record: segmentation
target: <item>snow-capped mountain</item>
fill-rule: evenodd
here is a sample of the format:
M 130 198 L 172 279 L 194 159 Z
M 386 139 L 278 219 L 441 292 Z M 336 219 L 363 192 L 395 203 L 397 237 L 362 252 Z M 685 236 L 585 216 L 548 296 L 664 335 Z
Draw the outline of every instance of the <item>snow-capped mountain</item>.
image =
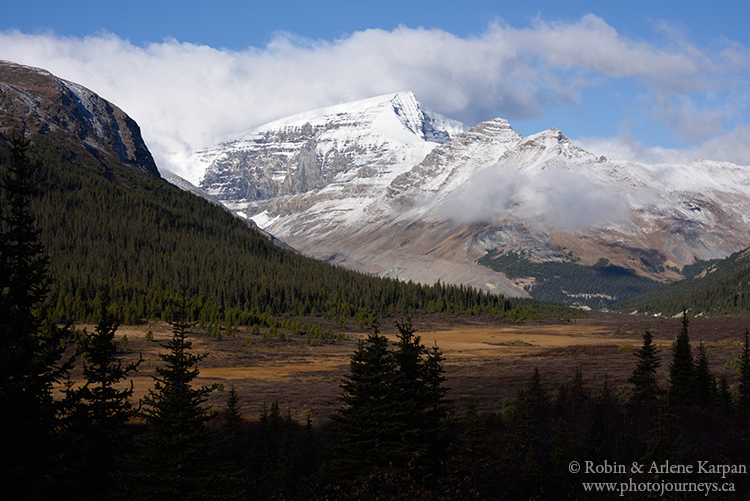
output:
M 566 262 L 589 266 L 605 258 L 609 263 L 659 281 L 679 280 L 681 267 L 696 260 L 721 258 L 750 245 L 750 168 L 703 160 L 684 165 L 649 165 L 605 159 L 575 146 L 556 128 L 523 138 L 504 119 L 495 119 L 470 128 L 422 108 L 412 93 L 399 93 L 304 113 L 271 123 L 241 137 L 196 153 L 194 160 L 206 169 L 201 187 L 236 212 L 303 252 L 367 272 L 426 282 L 462 283 L 513 295 L 526 295 L 533 283 L 523 278 L 512 280 L 475 262 L 489 251 L 502 254 L 519 252 L 531 262 Z
M 444 143 L 467 129 L 464 125 L 423 109 L 411 93 L 399 93 L 300 114 L 268 124 L 242 137 L 196 154 L 197 162 L 207 169 L 201 184 L 208 192 L 233 206 L 323 189 L 332 184 L 343 186 L 381 185 L 394 174 L 398 175 L 421 161 L 436 144 Z

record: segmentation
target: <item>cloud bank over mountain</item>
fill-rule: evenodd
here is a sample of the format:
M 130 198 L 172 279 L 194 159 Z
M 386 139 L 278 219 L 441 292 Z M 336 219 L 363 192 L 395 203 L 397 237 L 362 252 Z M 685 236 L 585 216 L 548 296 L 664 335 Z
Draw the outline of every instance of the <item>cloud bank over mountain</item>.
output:
M 598 185 L 591 182 L 584 166 L 580 165 L 575 172 L 552 169 L 536 172 L 534 176 L 521 172 L 511 165 L 498 165 L 477 173 L 453 193 L 451 197 L 439 205 L 438 210 L 455 221 L 463 223 L 495 223 L 506 218 L 538 221 L 551 229 L 568 232 L 590 228 L 598 224 L 611 223 L 628 225 L 631 206 L 628 197 L 609 186 Z
M 4 59 L 45 69 L 86 86 L 123 108 L 138 121 L 160 167 L 166 168 L 195 181 L 199 173 L 186 172 L 181 164 L 192 150 L 292 113 L 401 90 L 412 90 L 426 107 L 471 125 L 497 116 L 515 121 L 538 119 L 554 108 L 597 106 L 586 101 L 587 89 L 626 84 L 650 121 L 663 125 L 684 148 L 654 150 L 623 134 L 608 139 L 589 134 L 585 146 L 597 153 L 640 160 L 686 155 L 750 164 L 750 129 L 746 112 L 750 56 L 747 48 L 729 40 L 720 40 L 709 48 L 699 47 L 663 26 L 663 41 L 658 44 L 627 38 L 600 18 L 590 14 L 573 23 L 537 21 L 527 28 L 516 28 L 497 21 L 476 37 L 461 38 L 442 30 L 400 27 L 391 31 L 367 29 L 333 41 L 303 39 L 281 32 L 266 47 L 232 51 L 170 40 L 138 47 L 112 33 L 103 33 L 83 38 L 62 38 L 52 33 L 30 34 L 13 31 L 0 32 L 0 53 Z

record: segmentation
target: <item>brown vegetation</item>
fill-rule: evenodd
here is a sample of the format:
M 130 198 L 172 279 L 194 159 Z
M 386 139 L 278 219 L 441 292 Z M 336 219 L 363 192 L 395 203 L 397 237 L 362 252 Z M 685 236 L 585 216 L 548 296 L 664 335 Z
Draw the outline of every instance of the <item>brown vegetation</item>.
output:
M 627 380 L 636 364 L 632 348 L 640 346 L 646 328 L 650 331 L 665 360 L 670 357 L 669 347 L 681 329 L 680 319 L 659 319 L 612 313 L 594 313 L 586 318 L 510 324 L 489 320 L 480 316 L 445 317 L 426 315 L 412 319 L 424 344 L 429 347 L 436 343 L 444 351 L 448 393 L 456 413 L 462 414 L 471 400 L 476 401 L 481 411 L 501 410 L 505 398 L 514 399 L 518 390 L 525 387 L 536 365 L 544 383 L 551 392 L 557 384 L 572 379 L 576 367 L 580 367 L 586 384 L 594 389 L 603 384 L 606 374 L 609 386 L 629 390 Z M 344 329 L 334 327 L 334 333 L 346 332 L 347 338 L 334 344 L 308 345 L 304 336 L 291 336 L 283 342 L 272 336 L 263 341 L 265 329 L 256 335 L 240 329 L 236 337 L 218 340 L 205 336 L 197 326 L 191 336 L 195 353 L 211 353 L 200 365 L 199 385 L 222 384 L 225 391 L 212 393 L 210 402 L 219 410 L 233 384 L 239 395 L 241 413 L 248 417 L 255 417 L 277 400 L 282 410 L 302 421 L 305 410 L 310 410 L 314 420 L 321 424 L 340 404 L 337 399 L 341 378 L 347 373 L 351 356 L 359 339 L 363 339 L 370 330 L 349 326 Z M 750 320 L 744 317 L 694 318 L 690 325 L 691 342 L 696 347 L 701 340 L 711 351 L 711 369 L 717 377 L 726 376 L 732 386 L 738 378 L 732 367 L 732 360 L 741 353 L 741 337 Z M 165 323 L 150 323 L 136 326 L 120 326 L 116 337 L 128 336 L 126 359 L 145 358 L 138 373 L 134 374 L 135 398 L 141 397 L 151 386 L 161 344 L 171 338 L 171 327 Z M 394 340 L 396 331 L 391 318 L 382 320 L 381 332 Z M 316 322 L 327 328 L 333 324 L 321 318 L 309 318 L 304 321 Z M 667 364 L 663 362 L 659 376 L 662 386 L 667 387 L 664 374 Z M 153 341 L 145 340 L 149 329 L 153 334 Z

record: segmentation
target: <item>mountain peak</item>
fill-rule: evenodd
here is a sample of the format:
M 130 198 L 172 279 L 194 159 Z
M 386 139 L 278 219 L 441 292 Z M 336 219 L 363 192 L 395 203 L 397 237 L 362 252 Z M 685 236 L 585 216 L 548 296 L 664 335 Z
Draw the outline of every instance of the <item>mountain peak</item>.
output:
M 415 95 L 409 91 L 397 93 L 390 101 L 393 111 L 407 130 L 411 132 L 422 140 L 442 144 L 449 141 L 458 134 L 468 130 L 468 127 L 461 123 L 447 118 L 423 107 L 417 100 Z
M 226 201 L 239 202 L 303 193 L 337 183 L 366 184 L 382 188 L 395 176 L 419 162 L 436 146 L 447 142 L 468 129 L 465 125 L 423 108 L 412 92 L 398 92 L 297 114 L 265 125 L 239 138 L 196 153 L 193 157 L 195 168 L 206 171 L 200 185 L 212 194 Z
M 400 126 L 421 139 L 425 141 L 425 121 L 427 125 L 427 129 L 436 133 L 447 133 L 450 137 L 469 129 L 466 125 L 438 114 L 423 107 L 412 91 L 401 91 L 355 101 L 339 104 L 298 113 L 270 122 L 239 136 L 235 140 L 263 132 L 289 128 L 297 128 L 309 123 L 312 127 L 330 124 L 332 122 L 349 122 L 356 121 L 360 126 L 375 125 L 382 125 L 377 119 L 388 119 L 380 115 L 392 115 L 398 119 Z M 386 131 L 397 138 L 402 135 L 385 127 Z
M 553 140 L 559 142 L 569 142 L 569 139 L 564 135 L 560 129 L 554 128 L 550 128 L 545 130 L 529 136 L 528 137 L 529 140 Z

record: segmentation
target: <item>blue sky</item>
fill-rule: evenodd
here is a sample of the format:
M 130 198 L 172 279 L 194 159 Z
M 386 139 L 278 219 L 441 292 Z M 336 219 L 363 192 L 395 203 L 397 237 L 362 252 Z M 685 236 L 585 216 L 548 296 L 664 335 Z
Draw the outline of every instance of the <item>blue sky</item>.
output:
M 598 154 L 649 162 L 683 162 L 702 157 L 750 165 L 750 30 L 746 30 L 750 7 L 735 1 L 694 2 L 454 1 L 307 2 L 283 0 L 271 2 L 178 2 L 98 0 L 80 2 L 36 1 L 32 7 L 16 1 L 4 6 L 0 26 L 0 58 L 42 68 L 88 87 L 121 107 L 138 121 L 159 165 L 194 179 L 197 174 L 184 171 L 184 160 L 191 150 L 291 113 L 402 90 L 412 90 L 425 106 L 471 125 L 497 116 L 509 119 L 513 127 L 525 136 L 554 126 L 582 146 Z
M 303 2 L 296 0 L 212 2 L 188 0 L 170 2 L 133 0 L 124 3 L 104 0 L 68 2 L 43 0 L 34 2 L 34 9 L 20 2 L 13 2 L 3 7 L 2 29 L 14 28 L 26 33 L 51 30 L 60 35 L 80 37 L 107 30 L 140 45 L 172 37 L 182 41 L 235 50 L 265 46 L 277 31 L 286 31 L 305 38 L 332 40 L 371 28 L 390 30 L 400 25 L 439 29 L 464 37 L 481 33 L 490 22 L 500 19 L 516 27 L 527 26 L 532 18 L 541 17 L 551 21 L 575 22 L 585 15 L 591 13 L 603 18 L 623 35 L 637 39 L 654 39 L 654 23 L 667 22 L 687 30 L 692 38 L 701 43 L 708 43 L 722 35 L 741 43 L 748 42 L 747 18 L 750 8 L 738 6 L 736 1 L 701 2 L 689 1 L 576 2 L 544 1 L 527 2 L 513 1 L 402 1 L 382 0 L 378 2 L 334 1 Z

